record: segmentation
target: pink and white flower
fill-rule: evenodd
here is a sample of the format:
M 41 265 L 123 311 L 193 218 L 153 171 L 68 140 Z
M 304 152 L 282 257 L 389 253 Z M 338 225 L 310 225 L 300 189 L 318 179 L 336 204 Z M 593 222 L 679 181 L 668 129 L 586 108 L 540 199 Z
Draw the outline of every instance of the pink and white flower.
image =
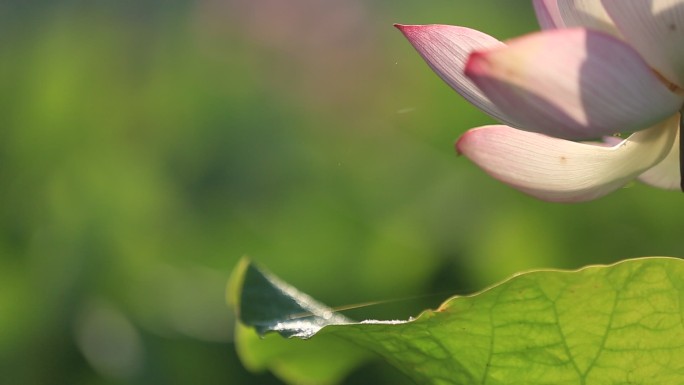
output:
M 542 31 L 523 36 L 503 43 L 488 35 L 469 28 L 445 25 L 397 26 L 434 71 L 462 96 L 505 125 L 492 125 L 470 129 L 456 143 L 457 151 L 469 158 L 493 177 L 530 195 L 547 201 L 576 202 L 599 198 L 636 179 L 659 188 L 678 189 L 682 187 L 679 130 L 684 97 L 684 0 L 532 0 Z M 609 137 L 602 146 L 580 141 Z M 616 134 L 630 134 L 624 141 L 610 136 Z

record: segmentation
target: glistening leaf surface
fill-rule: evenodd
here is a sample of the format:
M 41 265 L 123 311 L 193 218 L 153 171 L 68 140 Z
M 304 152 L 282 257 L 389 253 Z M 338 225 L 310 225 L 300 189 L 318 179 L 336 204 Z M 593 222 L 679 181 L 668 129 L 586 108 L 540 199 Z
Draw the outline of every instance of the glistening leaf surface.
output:
M 277 334 L 263 334 L 277 329 L 285 336 L 303 335 L 312 336 L 325 324 L 324 317 L 333 314 L 331 310 L 252 264 L 246 259 L 242 259 L 232 275 L 227 290 L 228 302 L 238 313 L 243 323 L 237 322 L 235 332 L 235 345 L 243 365 L 250 370 L 256 372 L 268 370 L 288 383 L 302 385 L 331 385 L 337 383 L 355 368 L 374 357 L 371 352 L 345 339 L 332 335 L 320 335 L 313 339 L 286 339 Z M 339 321 L 350 321 L 337 314 L 333 319 Z M 313 312 L 322 316 L 317 318 L 311 314 Z
M 389 323 L 375 321 L 356 323 L 329 313 L 328 309 L 248 262 L 243 267 L 239 284 L 235 289 L 241 321 L 248 326 L 256 326 L 260 333 L 275 331 L 284 336 L 300 336 L 311 340 L 296 342 L 305 344 L 332 338 L 337 344 L 343 339 L 376 352 L 420 384 L 583 384 L 684 384 L 684 261 L 673 258 L 652 257 L 625 261 L 609 266 L 590 266 L 577 271 L 540 271 L 521 274 L 473 296 L 451 298 L 435 311 L 427 311 L 411 321 Z M 276 336 L 271 335 L 260 343 L 270 344 Z M 284 296 L 289 298 L 289 305 L 284 306 Z M 295 342 L 278 339 L 278 344 L 290 342 Z M 293 309 L 292 303 L 298 304 L 299 309 Z M 270 366 L 265 358 L 262 366 Z M 242 350 L 243 357 L 251 352 Z

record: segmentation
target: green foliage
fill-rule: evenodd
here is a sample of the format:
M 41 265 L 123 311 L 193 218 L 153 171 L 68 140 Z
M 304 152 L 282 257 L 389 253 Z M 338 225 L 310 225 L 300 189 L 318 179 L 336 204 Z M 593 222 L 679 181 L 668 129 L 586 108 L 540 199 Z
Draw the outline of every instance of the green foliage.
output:
M 684 312 L 681 299 L 684 294 L 684 261 L 672 258 L 654 257 L 629 260 L 609 266 L 591 266 L 575 271 L 539 271 L 521 274 L 472 296 L 453 297 L 435 310 L 429 310 L 408 321 L 374 321 L 354 322 L 332 311 L 248 261 L 243 261 L 237 268 L 229 289 L 232 304 L 238 311 L 242 325 L 238 325 L 239 354 L 251 369 L 269 368 L 290 383 L 333 383 L 358 362 L 358 356 L 346 354 L 362 346 L 380 355 L 420 384 L 452 384 L 456 385 L 485 384 L 673 384 L 684 383 Z M 324 381 L 319 377 L 321 368 L 330 369 Z M 255 330 L 266 338 L 257 341 Z M 311 339 L 306 341 L 291 338 Z

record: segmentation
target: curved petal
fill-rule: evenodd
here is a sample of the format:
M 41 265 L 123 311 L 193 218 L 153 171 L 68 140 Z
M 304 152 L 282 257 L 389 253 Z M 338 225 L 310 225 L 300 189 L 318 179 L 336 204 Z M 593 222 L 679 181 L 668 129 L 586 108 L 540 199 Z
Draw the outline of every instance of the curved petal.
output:
M 540 26 L 543 30 L 550 29 L 564 28 L 565 26 L 560 11 L 557 0 L 533 0 L 534 9 Z
M 487 126 L 470 130 L 461 137 L 456 144 L 458 153 L 465 155 L 493 177 L 517 189 L 542 200 L 558 202 L 576 202 L 592 200 L 605 195 L 621 187 L 663 159 L 672 147 L 676 134 L 676 121 L 671 118 L 646 130 L 635 133 L 625 140 L 613 147 L 599 146 L 574 142 L 522 131 L 505 126 Z
M 396 26 L 405 36 L 436 74 L 467 100 L 498 120 L 507 124 L 517 126 L 517 123 L 500 111 L 464 74 L 465 63 L 473 50 L 504 46 L 504 44 L 491 36 L 469 28 L 445 25 L 396 25 Z
M 679 139 L 680 133 L 677 129 L 676 138 L 670 151 L 662 161 L 646 171 L 638 177 L 639 181 L 657 188 L 668 190 L 681 190 L 680 157 Z M 594 143 L 600 145 L 613 146 L 623 141 L 616 137 L 605 137 L 602 143 Z
M 603 4 L 624 37 L 645 59 L 652 67 L 656 69 L 666 78 L 680 87 L 684 87 L 684 51 L 682 47 L 684 40 L 684 2 L 680 0 L 647 0 L 635 1 L 613 0 L 603 0 Z
M 601 31 L 618 36 L 619 34 L 606 11 L 599 0 L 557 0 L 559 11 L 566 27 L 568 28 L 577 27 L 584 27 Z
M 639 180 L 644 183 L 659 188 L 669 190 L 681 190 L 680 158 L 679 137 L 680 133 L 677 130 L 677 137 L 674 144 L 666 157 L 662 161 L 639 176 Z
M 465 72 L 484 93 L 508 116 L 518 122 L 526 130 L 569 139 L 586 139 L 615 134 L 615 128 L 619 126 L 621 132 L 632 132 L 646 128 L 672 115 L 679 110 L 684 101 L 684 97 L 671 92 L 636 52 L 622 41 L 604 33 L 582 29 L 548 30 L 509 41 L 508 46 L 471 54 Z

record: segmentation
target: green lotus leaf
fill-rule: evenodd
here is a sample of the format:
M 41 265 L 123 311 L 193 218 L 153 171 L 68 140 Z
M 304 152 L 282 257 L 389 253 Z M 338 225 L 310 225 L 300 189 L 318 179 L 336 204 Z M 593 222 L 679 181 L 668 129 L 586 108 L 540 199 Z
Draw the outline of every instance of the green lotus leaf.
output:
M 604 385 L 609 384 L 684 384 L 684 261 L 675 258 L 651 257 L 624 261 L 610 266 L 589 266 L 576 271 L 543 270 L 520 274 L 474 295 L 452 297 L 435 310 L 427 310 L 415 318 L 404 321 L 352 321 L 295 289 L 249 261 L 244 259 L 234 273 L 229 288 L 229 300 L 239 316 L 236 345 L 244 364 L 252 370 L 269 369 L 286 381 L 295 384 L 333 384 L 342 380 L 348 372 L 375 355 L 381 357 L 420 384 L 528 384 Z

